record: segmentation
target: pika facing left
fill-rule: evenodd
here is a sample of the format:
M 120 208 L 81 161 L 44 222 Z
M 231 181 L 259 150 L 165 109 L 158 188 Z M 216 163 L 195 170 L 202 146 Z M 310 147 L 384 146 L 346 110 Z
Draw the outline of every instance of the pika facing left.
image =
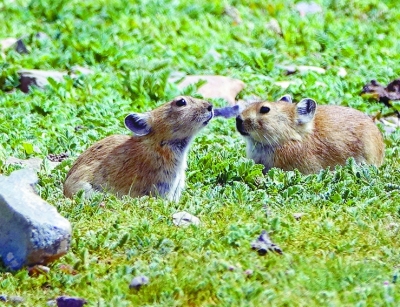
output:
M 125 126 L 135 134 L 133 136 L 123 135 L 111 135 L 94 144 L 79 156 L 68 173 L 64 185 L 64 196 L 71 197 L 79 191 L 83 190 L 86 198 L 91 196 L 95 191 L 108 191 L 114 193 L 118 196 L 127 195 L 134 197 L 146 195 L 160 196 L 169 200 L 178 201 L 185 183 L 185 170 L 187 166 L 187 156 L 191 141 L 200 130 L 207 125 L 214 115 L 213 105 L 206 101 L 187 96 L 181 96 L 149 112 L 143 113 L 132 113 L 125 118 Z

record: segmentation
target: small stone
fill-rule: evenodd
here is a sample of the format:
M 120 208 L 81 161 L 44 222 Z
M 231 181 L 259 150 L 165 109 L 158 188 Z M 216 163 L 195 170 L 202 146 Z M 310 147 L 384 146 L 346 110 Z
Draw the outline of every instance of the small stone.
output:
M 191 225 L 199 226 L 200 225 L 200 221 L 197 217 L 190 214 L 184 211 L 180 212 L 178 212 L 174 214 L 173 215 L 173 223 L 177 226 L 187 227 Z
M 276 19 L 272 18 L 271 18 L 269 22 L 266 24 L 266 28 L 269 29 L 279 35 L 282 35 L 282 31 L 280 27 L 279 23 Z
M 308 14 L 313 14 L 322 12 L 322 7 L 316 3 L 314 2 L 300 2 L 296 4 L 296 8 L 297 10 L 300 14 L 300 16 L 304 17 L 305 16 Z
M 56 298 L 57 306 L 60 307 L 81 307 L 88 302 L 84 299 L 76 297 L 73 297 L 61 296 Z
M 288 75 L 289 75 L 293 74 L 297 72 L 297 69 L 295 65 L 286 65 L 276 64 L 276 68 L 280 69 L 285 70 L 285 74 Z
M 337 73 L 338 76 L 341 77 L 345 77 L 347 74 L 347 72 L 345 68 L 341 67 L 340 67 Z
M 276 85 L 280 87 L 285 90 L 291 85 L 296 85 L 299 83 L 295 81 L 278 81 L 274 83 Z
M 71 236 L 71 226 L 69 222 L 59 214 L 55 208 L 46 202 L 35 193 L 34 186 L 38 181 L 36 173 L 29 169 L 23 169 L 13 172 L 9 177 L 0 175 L 0 255 L 6 267 L 12 270 L 17 270 L 26 265 L 46 264 L 57 259 L 66 253 L 69 248 Z
M 25 300 L 23 300 L 25 299 L 19 296 L 10 296 L 8 300 L 11 304 L 16 305 L 18 305 L 24 303 Z
M 43 160 L 39 158 L 35 157 L 31 158 L 25 160 L 16 158 L 14 157 L 10 157 L 5 161 L 5 165 L 19 165 L 25 168 L 31 169 L 35 171 L 39 171 L 43 162 Z
M 300 220 L 304 215 L 305 214 L 300 212 L 298 213 L 294 213 L 293 216 L 296 220 Z
M 138 276 L 134 278 L 133 278 L 129 286 L 130 289 L 134 288 L 134 289 L 138 290 L 144 285 L 145 285 L 149 283 L 149 278 L 145 276 Z
M 39 32 L 35 35 L 36 39 L 44 41 L 42 40 L 50 40 L 50 38 L 46 33 L 42 32 Z
M 244 274 L 245 272 L 245 275 L 250 276 L 253 274 L 253 270 L 249 269 L 245 270 Z
M 299 72 L 305 72 L 312 71 L 318 73 L 323 74 L 327 71 L 325 69 L 318 67 L 314 66 L 300 65 L 296 67 Z
M 259 255 L 265 255 L 268 251 L 272 251 L 281 254 L 283 253 L 279 246 L 273 243 L 269 237 L 268 233 L 264 230 L 263 230 L 261 234 L 256 240 L 251 243 L 251 248 L 259 253 Z
M 49 86 L 48 78 L 52 78 L 57 82 L 61 82 L 64 80 L 64 76 L 68 76 L 67 72 L 52 71 L 48 71 L 32 69 L 23 69 L 18 71 L 20 78 L 20 88 L 23 92 L 28 93 L 31 86 L 35 86 L 39 88 L 44 89 L 48 84 Z
M 54 168 L 60 164 L 60 162 L 54 162 L 52 161 L 53 157 L 49 154 L 47 161 L 37 157 L 33 157 L 25 160 L 24 159 L 20 159 L 13 157 L 8 158 L 5 162 L 6 165 L 18 165 L 24 168 L 31 169 L 36 172 L 39 172 L 43 164 L 43 162 L 46 162 L 46 166 L 47 166 L 49 171 L 53 170 Z M 57 158 L 62 161 L 64 159 L 62 158 Z
M 242 23 L 242 19 L 241 18 L 240 13 L 236 7 L 227 5 L 224 9 L 224 13 L 232 19 L 234 24 L 237 25 Z
M 29 53 L 22 39 L 18 39 L 15 46 L 15 49 L 18 53 L 23 54 L 27 54 Z
M 20 54 L 29 53 L 22 39 L 10 38 L 5 38 L 7 39 L 0 40 L 0 43 L 1 51 L 4 51 L 8 49 L 13 48 Z

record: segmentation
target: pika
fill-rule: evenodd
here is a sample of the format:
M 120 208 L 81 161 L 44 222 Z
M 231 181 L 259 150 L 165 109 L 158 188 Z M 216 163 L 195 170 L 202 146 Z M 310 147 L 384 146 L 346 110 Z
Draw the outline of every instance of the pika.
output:
M 125 118 L 125 126 L 133 132 L 134 136 L 122 135 L 111 135 L 95 143 L 79 156 L 68 173 L 64 185 L 64 196 L 71 197 L 82 189 L 86 197 L 90 197 L 95 191 L 109 191 L 114 193 L 118 196 L 127 195 L 134 197 L 146 195 L 159 196 L 169 200 L 178 201 L 185 183 L 185 170 L 187 166 L 187 157 L 190 144 L 197 133 L 208 124 L 213 117 L 213 105 L 206 101 L 187 96 L 181 96 L 149 112 L 143 113 L 132 113 Z
M 352 108 L 330 105 L 317 105 L 313 99 L 305 98 L 295 105 L 289 95 L 285 95 L 276 102 L 257 102 L 246 107 L 236 119 L 236 126 L 238 131 L 245 139 L 247 143 L 247 157 L 264 166 L 264 174 L 273 167 L 280 168 L 287 171 L 297 169 L 304 174 L 316 173 L 325 168 L 345 164 L 348 158 L 353 157 L 357 163 L 371 164 L 378 167 L 383 163 L 384 155 L 384 144 L 382 134 L 372 120 L 365 114 Z

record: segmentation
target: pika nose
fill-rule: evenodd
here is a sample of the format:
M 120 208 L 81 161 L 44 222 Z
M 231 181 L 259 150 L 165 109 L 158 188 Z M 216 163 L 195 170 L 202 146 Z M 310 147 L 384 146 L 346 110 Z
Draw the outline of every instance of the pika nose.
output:
M 236 119 L 236 127 L 239 133 L 243 135 L 248 135 L 244 129 L 243 124 L 243 119 L 239 116 L 237 116 Z
M 213 106 L 211 103 L 207 108 L 207 110 L 211 112 L 213 108 Z

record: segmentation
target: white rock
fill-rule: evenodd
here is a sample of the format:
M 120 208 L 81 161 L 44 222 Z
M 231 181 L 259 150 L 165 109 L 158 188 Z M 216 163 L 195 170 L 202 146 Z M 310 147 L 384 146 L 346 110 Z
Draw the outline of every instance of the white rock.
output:
M 327 71 L 325 69 L 318 67 L 314 66 L 300 65 L 296 67 L 299 72 L 303 72 L 312 71 L 322 74 L 323 74 Z
M 200 225 L 200 221 L 197 217 L 190 214 L 184 211 L 180 212 L 178 212 L 174 214 L 173 215 L 173 223 L 178 226 L 185 227 L 192 225 L 198 226 Z
M 347 72 L 345 68 L 341 67 L 340 67 L 338 71 L 337 75 L 341 77 L 345 77 L 347 74 Z

